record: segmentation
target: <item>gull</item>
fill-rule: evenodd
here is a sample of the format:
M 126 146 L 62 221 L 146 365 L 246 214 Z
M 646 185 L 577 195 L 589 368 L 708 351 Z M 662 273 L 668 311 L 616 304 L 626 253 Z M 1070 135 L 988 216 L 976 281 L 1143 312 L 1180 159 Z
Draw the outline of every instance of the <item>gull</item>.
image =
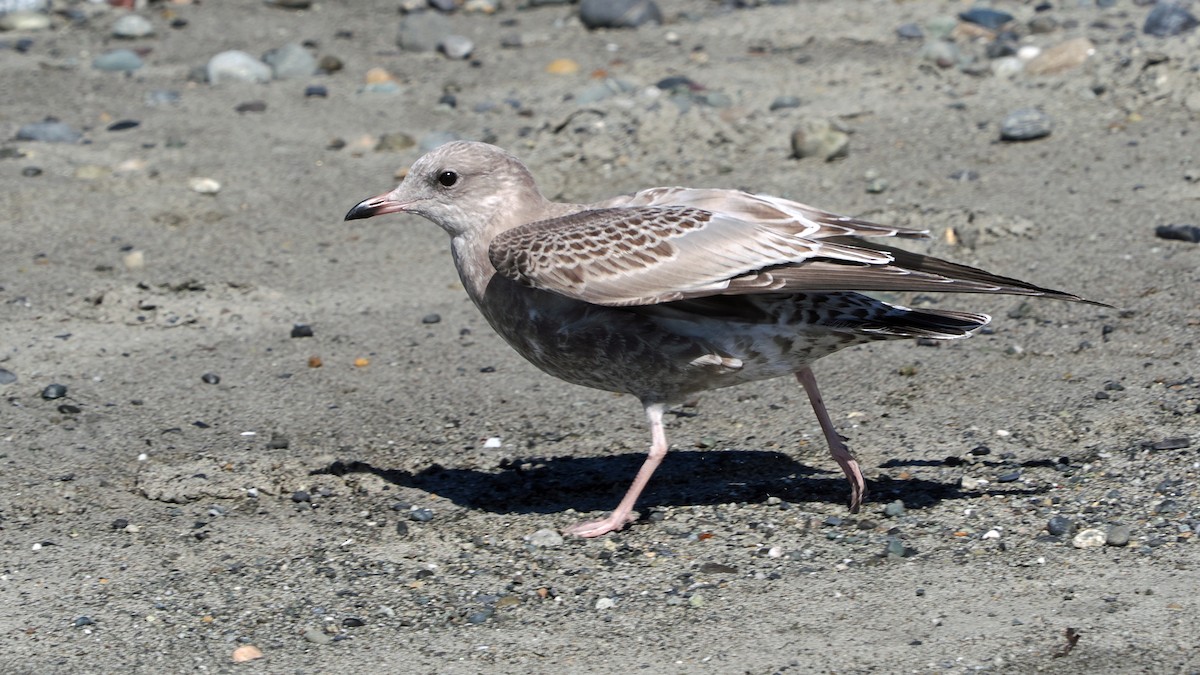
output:
M 515 156 L 494 145 L 456 140 L 419 157 L 396 189 L 358 203 L 345 216 L 346 221 L 394 213 L 415 213 L 441 227 L 451 238 L 451 253 L 464 289 L 494 330 L 523 357 L 548 374 L 574 384 L 637 396 L 650 423 L 650 453 L 618 505 L 607 517 L 570 526 L 565 533 L 591 538 L 619 530 L 634 520 L 635 502 L 669 450 L 663 424 L 664 409 L 704 391 L 782 376 L 794 376 L 806 392 L 833 457 L 850 484 L 850 509 L 857 513 L 867 493 L 863 472 L 827 413 L 810 364 L 844 347 L 880 340 L 914 338 L 949 340 L 967 337 L 991 320 L 983 314 L 899 306 L 878 300 L 859 291 L 936 291 L 1037 296 L 1091 303 L 1077 296 L 887 245 L 879 240 L 927 238 L 928 232 L 887 226 L 828 212 L 783 198 L 735 190 L 657 187 L 591 204 L 555 203 L 541 194 L 529 169 Z

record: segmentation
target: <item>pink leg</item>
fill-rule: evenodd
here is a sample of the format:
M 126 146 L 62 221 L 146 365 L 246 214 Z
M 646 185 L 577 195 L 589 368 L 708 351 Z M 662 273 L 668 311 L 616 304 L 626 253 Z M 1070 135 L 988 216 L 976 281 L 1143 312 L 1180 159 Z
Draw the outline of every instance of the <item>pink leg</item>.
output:
M 814 376 L 810 368 L 806 367 L 795 373 L 796 378 L 806 391 L 827 441 L 831 454 L 844 473 L 851 487 L 850 511 L 854 514 L 858 512 L 866 493 L 865 479 L 857 462 L 846 445 L 843 438 L 836 431 L 826 409 Z
M 652 435 L 652 444 L 648 455 L 630 487 L 617 507 L 609 516 L 601 520 L 578 523 L 565 529 L 563 533 L 583 537 L 596 537 L 621 529 L 633 519 L 633 508 L 638 498 L 666 454 L 668 447 L 662 420 L 665 407 L 659 403 L 645 404 L 645 410 L 650 423 Z

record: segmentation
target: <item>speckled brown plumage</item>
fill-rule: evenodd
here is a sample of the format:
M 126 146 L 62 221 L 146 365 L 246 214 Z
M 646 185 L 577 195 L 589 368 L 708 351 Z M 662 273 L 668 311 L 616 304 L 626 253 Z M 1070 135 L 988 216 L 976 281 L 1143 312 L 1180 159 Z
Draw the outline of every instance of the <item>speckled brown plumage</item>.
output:
M 1084 301 L 1076 296 L 880 244 L 877 239 L 923 237 L 927 234 L 840 216 L 777 197 L 714 189 L 655 188 L 591 205 L 554 203 L 542 196 L 527 168 L 511 154 L 488 144 L 455 141 L 419 158 L 397 189 L 355 205 L 347 220 L 395 212 L 417 213 L 439 225 L 451 235 L 453 256 L 464 286 L 489 323 L 522 356 L 547 373 L 576 384 L 635 395 L 645 407 L 652 431 L 651 453 L 620 504 L 607 518 L 567 528 L 569 533 L 593 537 L 621 528 L 630 520 L 637 497 L 668 450 L 661 422 L 664 407 L 701 391 L 793 374 L 807 391 L 833 455 L 852 486 L 851 508 L 857 510 L 866 492 L 862 473 L 829 418 L 808 365 L 833 351 L 872 340 L 919 337 L 953 339 L 965 337 L 989 321 L 987 315 L 895 306 L 853 291 L 935 291 L 1018 294 Z

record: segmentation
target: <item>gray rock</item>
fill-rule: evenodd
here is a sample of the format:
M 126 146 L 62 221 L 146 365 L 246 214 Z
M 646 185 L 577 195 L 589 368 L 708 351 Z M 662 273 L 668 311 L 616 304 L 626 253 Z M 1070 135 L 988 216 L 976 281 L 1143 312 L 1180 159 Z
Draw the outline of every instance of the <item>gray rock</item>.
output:
M 401 23 L 397 43 L 402 50 L 412 52 L 424 52 L 435 51 L 443 39 L 454 31 L 451 22 L 442 14 L 430 12 L 422 12 L 405 16 Z
M 650 22 L 661 24 L 663 19 L 660 9 L 653 0 L 581 0 L 579 10 L 580 21 L 589 29 L 606 28 L 634 28 Z
M 269 65 L 275 79 L 285 79 L 304 78 L 313 75 L 317 68 L 317 60 L 306 47 L 298 43 L 289 43 L 264 54 L 262 61 Z
M 1048 520 L 1046 527 L 1048 533 L 1055 536 L 1059 536 L 1072 533 L 1075 529 L 1075 523 L 1070 519 L 1061 515 L 1056 515 Z
M 45 30 L 51 26 L 50 16 L 36 11 L 15 11 L 13 12 L 0 14 L 0 31 L 28 31 Z
M 526 538 L 530 545 L 537 548 L 555 548 L 563 545 L 564 541 L 563 537 L 556 531 L 552 529 L 540 529 Z
M 51 120 L 29 124 L 20 127 L 16 135 L 16 140 L 36 141 L 54 143 L 73 143 L 79 141 L 82 136 L 81 132 L 62 122 Z
M 455 34 L 451 34 L 442 38 L 438 45 L 439 51 L 449 58 L 459 60 L 468 58 L 472 53 L 474 49 L 474 44 L 470 39 L 464 36 Z
M 1052 128 L 1052 120 L 1047 114 L 1034 108 L 1022 108 L 1009 113 L 1001 123 L 1000 134 L 1001 140 L 1012 141 L 1024 141 L 1037 139 L 1050 135 Z
M 1092 548 L 1104 546 L 1107 539 L 1106 533 L 1098 529 L 1092 528 L 1081 530 L 1072 540 L 1072 545 L 1076 548 Z
M 218 84 L 224 82 L 249 82 L 264 83 L 270 81 L 272 77 L 271 67 L 242 50 L 229 50 L 213 56 L 207 64 L 207 73 L 208 81 L 212 84 Z
M 897 517 L 905 515 L 906 509 L 902 500 L 896 500 L 889 503 L 885 506 L 884 512 L 887 517 Z
M 794 158 L 819 157 L 827 161 L 847 156 L 849 151 L 849 136 L 845 133 L 834 128 L 828 120 L 822 119 L 811 119 L 806 121 L 797 129 L 793 133 L 790 141 Z
M 801 101 L 799 97 L 787 95 L 777 96 L 770 104 L 769 107 L 770 112 L 783 109 L 788 109 L 800 107 Z
M 959 62 L 961 55 L 959 50 L 955 43 L 944 40 L 933 40 L 926 43 L 920 51 L 920 55 L 924 60 L 932 62 L 942 68 L 951 68 Z
M 17 375 L 6 369 L 0 367 L 0 385 L 5 385 L 14 383 L 18 381 Z
M 93 68 L 103 71 L 112 72 L 128 72 L 136 70 L 143 66 L 143 61 L 136 53 L 127 49 L 120 49 L 107 52 L 96 57 L 92 63 Z
M 1128 525 L 1113 525 L 1109 527 L 1106 536 L 1106 544 L 1110 546 L 1122 547 L 1128 545 L 1131 538 L 1131 527 Z
M 1168 37 L 1178 35 L 1193 30 L 1200 23 L 1195 16 L 1190 13 L 1182 3 L 1170 0 L 1164 0 L 1157 3 L 1148 15 L 1143 27 L 1144 33 L 1158 37 Z
M 148 37 L 154 34 L 154 26 L 149 20 L 142 16 L 137 14 L 125 14 L 117 19 L 112 25 L 111 30 L 113 36 L 122 39 L 134 39 Z

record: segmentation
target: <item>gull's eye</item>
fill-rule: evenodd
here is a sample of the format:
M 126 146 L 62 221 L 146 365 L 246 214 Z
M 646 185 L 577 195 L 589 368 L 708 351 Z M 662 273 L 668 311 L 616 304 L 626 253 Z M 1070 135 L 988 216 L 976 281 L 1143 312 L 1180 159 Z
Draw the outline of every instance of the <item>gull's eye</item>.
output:
M 456 172 L 448 170 L 440 172 L 436 180 L 444 187 L 452 187 L 459 181 L 459 174 Z

